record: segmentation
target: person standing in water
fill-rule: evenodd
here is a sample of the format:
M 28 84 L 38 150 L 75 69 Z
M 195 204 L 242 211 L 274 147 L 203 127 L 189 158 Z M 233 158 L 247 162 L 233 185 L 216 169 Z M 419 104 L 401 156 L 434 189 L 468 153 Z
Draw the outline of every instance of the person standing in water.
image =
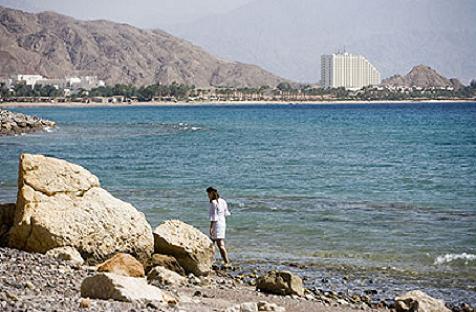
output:
M 207 187 L 207 192 L 210 203 L 209 212 L 210 226 L 209 233 L 210 231 L 210 236 L 214 243 L 218 246 L 220 253 L 225 265 L 229 265 L 230 263 L 224 242 L 225 238 L 226 224 L 226 217 L 232 214 L 228 211 L 228 205 L 224 199 L 220 198 L 217 189 L 211 187 Z

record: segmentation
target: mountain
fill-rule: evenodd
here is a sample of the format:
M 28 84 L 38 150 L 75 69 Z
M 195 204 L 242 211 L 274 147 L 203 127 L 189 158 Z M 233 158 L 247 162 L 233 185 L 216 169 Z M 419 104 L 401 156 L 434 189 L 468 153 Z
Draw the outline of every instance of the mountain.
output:
M 452 87 L 456 89 L 459 89 L 463 87 L 462 83 L 457 79 L 454 78 L 450 79 L 446 78 L 430 67 L 425 65 L 419 65 L 412 68 L 408 74 L 404 76 L 399 75 L 395 75 L 382 81 L 382 85 L 386 86 L 395 87 L 414 87 L 429 88 L 433 87 L 440 88 Z
M 176 25 L 166 30 L 202 46 L 213 53 L 237 60 L 257 64 L 273 72 L 293 80 L 313 82 L 320 81 L 320 56 L 344 49 L 351 53 L 364 55 L 381 73 L 383 77 L 411 68 L 414 64 L 426 64 L 439 69 L 447 76 L 457 77 L 466 81 L 476 78 L 476 0 L 318 0 L 256 0 L 226 14 L 215 15 L 188 23 Z
M 218 59 L 197 46 L 159 30 L 152 31 L 139 29 L 126 24 L 120 24 L 102 20 L 94 21 L 81 21 L 52 12 L 33 14 L 6 8 L 0 6 L 0 75 L 5 76 L 18 73 L 27 74 L 39 74 L 52 78 L 73 75 L 94 75 L 110 84 L 121 83 L 131 83 L 137 85 L 151 84 L 157 82 L 168 84 L 174 82 L 203 87 L 215 86 L 254 87 L 265 85 L 274 86 L 285 80 L 256 66 Z

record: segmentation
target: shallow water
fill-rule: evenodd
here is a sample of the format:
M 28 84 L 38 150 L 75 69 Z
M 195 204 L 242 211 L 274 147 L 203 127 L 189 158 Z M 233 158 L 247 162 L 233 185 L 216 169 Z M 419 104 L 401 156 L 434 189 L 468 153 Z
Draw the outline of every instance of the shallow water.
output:
M 311 105 L 160 107 L 76 108 L 18 108 L 14 110 L 58 121 L 59 128 L 50 133 L 13 137 L 0 137 L 0 202 L 15 200 L 18 157 L 20 152 L 40 153 L 62 158 L 85 166 L 100 178 L 102 185 L 118 197 L 131 203 L 145 213 L 151 224 L 156 225 L 165 219 L 178 218 L 191 223 L 207 232 L 207 204 L 205 188 L 210 185 L 217 186 L 230 204 L 233 216 L 229 219 L 228 242 L 234 259 L 308 263 L 310 274 L 318 272 L 317 268 L 338 266 L 365 275 L 377 271 L 410 285 L 439 290 L 458 302 L 468 296 L 476 304 L 476 153 L 476 102 L 463 104 Z

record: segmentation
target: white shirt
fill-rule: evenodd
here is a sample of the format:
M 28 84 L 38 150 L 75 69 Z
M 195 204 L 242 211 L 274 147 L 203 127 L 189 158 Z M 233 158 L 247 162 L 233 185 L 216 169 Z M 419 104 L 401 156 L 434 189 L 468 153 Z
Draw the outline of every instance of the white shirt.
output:
M 210 221 L 215 221 L 219 223 L 223 223 L 227 222 L 225 217 L 229 216 L 231 214 L 228 209 L 228 206 L 225 200 L 221 198 L 217 199 L 219 200 L 213 200 L 210 204 L 209 213 L 209 217 Z

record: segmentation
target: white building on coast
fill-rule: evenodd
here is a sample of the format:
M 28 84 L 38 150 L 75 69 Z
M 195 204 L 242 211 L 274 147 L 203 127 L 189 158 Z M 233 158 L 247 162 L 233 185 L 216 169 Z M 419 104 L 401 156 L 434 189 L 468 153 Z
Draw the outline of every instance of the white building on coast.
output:
M 98 87 L 105 86 L 105 82 L 102 80 L 100 80 L 95 76 L 68 77 L 64 78 L 56 78 L 52 79 L 44 77 L 40 75 L 31 75 L 17 74 L 11 79 L 11 83 L 17 84 L 20 83 L 24 83 L 28 86 L 35 87 L 36 85 L 43 86 L 49 85 L 54 87 L 57 89 L 61 89 L 80 90 L 78 89 L 90 90 Z
M 336 88 L 343 87 L 347 89 L 356 90 L 368 86 L 379 85 L 381 81 L 381 76 L 379 72 L 365 57 L 358 55 L 354 55 L 347 53 L 338 53 L 334 54 L 321 56 L 321 86 L 324 88 Z

